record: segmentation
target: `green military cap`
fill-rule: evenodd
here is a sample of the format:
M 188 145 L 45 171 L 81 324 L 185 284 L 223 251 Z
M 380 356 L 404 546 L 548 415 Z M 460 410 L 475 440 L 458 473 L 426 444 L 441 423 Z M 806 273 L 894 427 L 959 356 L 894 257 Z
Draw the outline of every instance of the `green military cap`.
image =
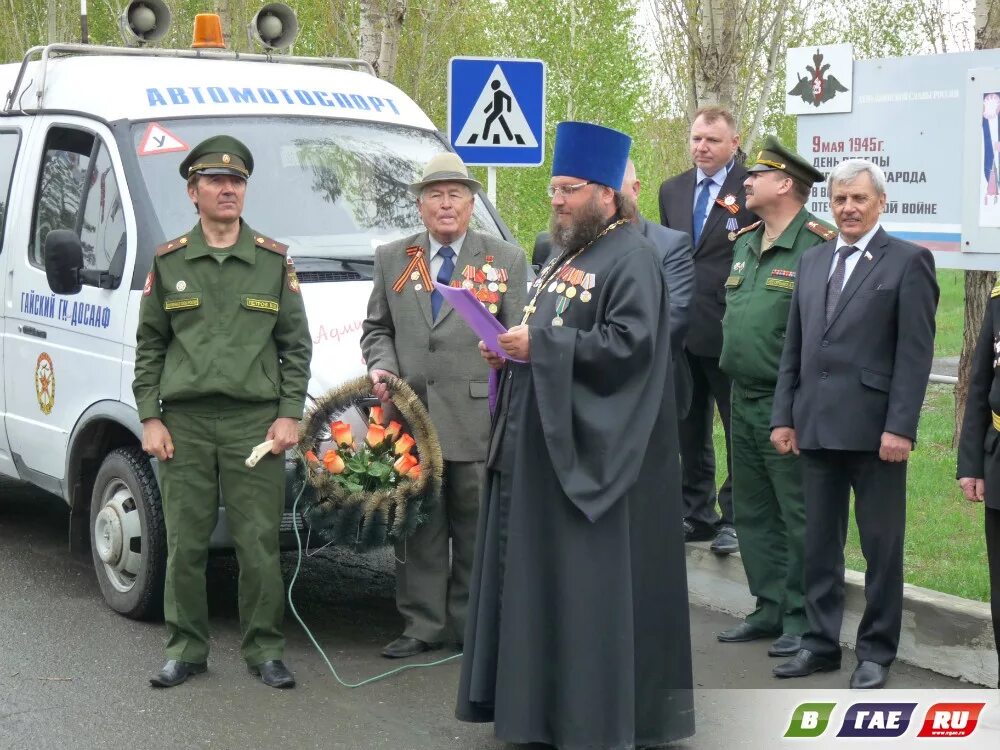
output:
M 186 180 L 194 174 L 229 174 L 247 179 L 252 173 L 254 165 L 252 154 L 245 144 L 230 136 L 219 135 L 208 138 L 195 146 L 180 164 L 180 174 Z
M 824 175 L 816 169 L 806 160 L 793 151 L 783 146 L 776 137 L 768 135 L 765 140 L 764 148 L 759 152 L 753 165 L 748 168 L 748 172 L 755 172 L 775 170 L 783 171 L 791 177 L 808 186 L 824 180 Z

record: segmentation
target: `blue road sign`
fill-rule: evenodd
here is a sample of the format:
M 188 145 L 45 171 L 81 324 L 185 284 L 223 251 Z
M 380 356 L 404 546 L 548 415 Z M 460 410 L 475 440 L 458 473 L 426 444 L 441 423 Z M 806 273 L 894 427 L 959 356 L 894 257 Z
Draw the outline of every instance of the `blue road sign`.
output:
M 544 159 L 545 65 L 541 60 L 497 58 L 454 57 L 449 62 L 448 87 L 448 135 L 450 143 L 466 164 L 484 166 L 539 166 Z

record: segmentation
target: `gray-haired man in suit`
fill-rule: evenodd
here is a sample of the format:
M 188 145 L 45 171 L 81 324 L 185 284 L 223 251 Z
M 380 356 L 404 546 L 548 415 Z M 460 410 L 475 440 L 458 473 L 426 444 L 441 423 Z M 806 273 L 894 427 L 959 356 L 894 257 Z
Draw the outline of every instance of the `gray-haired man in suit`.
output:
M 506 327 L 519 323 L 526 300 L 527 259 L 519 247 L 469 228 L 476 193 L 483 186 L 472 178 L 459 157 L 447 151 L 433 157 L 424 169 L 423 178 L 410 186 L 426 230 L 376 249 L 374 282 L 360 344 L 373 382 L 386 373 L 400 376 L 420 395 L 438 432 L 445 463 L 442 500 L 429 517 L 405 543 L 397 546 L 396 604 L 405 621 L 404 633 L 381 651 L 387 658 L 400 658 L 439 648 L 448 638 L 459 642 L 463 639 L 478 515 L 478 502 L 489 427 L 488 388 L 489 369 L 478 352 L 478 337 L 427 280 L 470 287 Z M 375 385 L 375 394 L 387 401 L 384 385 Z M 417 268 L 409 269 L 418 255 Z
M 805 504 L 805 601 L 809 624 L 796 657 L 772 670 L 777 677 L 788 678 L 841 668 L 840 638 L 844 606 L 844 553 L 852 489 L 862 551 L 866 560 L 864 613 L 858 629 L 856 653 L 859 663 L 850 680 L 851 689 L 883 688 L 895 657 L 901 633 L 907 461 L 913 448 L 934 352 L 935 315 L 939 294 L 932 254 L 927 249 L 887 234 L 878 221 L 886 205 L 886 179 L 879 166 L 855 158 L 839 163 L 828 178 L 831 209 L 839 231 L 837 238 L 811 248 L 800 257 L 771 415 L 771 441 L 779 453 L 800 453 Z

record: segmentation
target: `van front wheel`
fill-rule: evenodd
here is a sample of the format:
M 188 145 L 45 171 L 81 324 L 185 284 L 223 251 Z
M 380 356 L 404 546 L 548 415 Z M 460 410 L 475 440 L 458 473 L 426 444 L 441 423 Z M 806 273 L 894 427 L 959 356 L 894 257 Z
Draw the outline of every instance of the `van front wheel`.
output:
M 95 481 L 90 508 L 90 531 L 93 562 L 103 596 L 111 608 L 127 617 L 140 620 L 162 618 L 163 590 L 166 562 L 166 538 L 159 488 L 148 458 L 138 447 L 117 448 L 104 459 Z

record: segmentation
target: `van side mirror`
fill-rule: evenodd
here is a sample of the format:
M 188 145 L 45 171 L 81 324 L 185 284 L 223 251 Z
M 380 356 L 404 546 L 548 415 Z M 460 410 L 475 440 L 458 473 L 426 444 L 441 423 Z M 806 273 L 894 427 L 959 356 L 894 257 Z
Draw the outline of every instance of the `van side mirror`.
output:
M 44 242 L 44 262 L 48 284 L 54 293 L 74 295 L 80 292 L 83 284 L 104 289 L 115 289 L 119 286 L 123 273 L 125 253 L 124 235 L 112 261 L 112 268 L 106 271 L 84 269 L 82 242 L 74 231 L 58 229 L 49 231 Z
M 47 234 L 44 243 L 44 264 L 49 287 L 57 294 L 78 294 L 82 287 L 80 273 L 83 267 L 83 253 L 80 238 L 72 230 L 54 229 Z

